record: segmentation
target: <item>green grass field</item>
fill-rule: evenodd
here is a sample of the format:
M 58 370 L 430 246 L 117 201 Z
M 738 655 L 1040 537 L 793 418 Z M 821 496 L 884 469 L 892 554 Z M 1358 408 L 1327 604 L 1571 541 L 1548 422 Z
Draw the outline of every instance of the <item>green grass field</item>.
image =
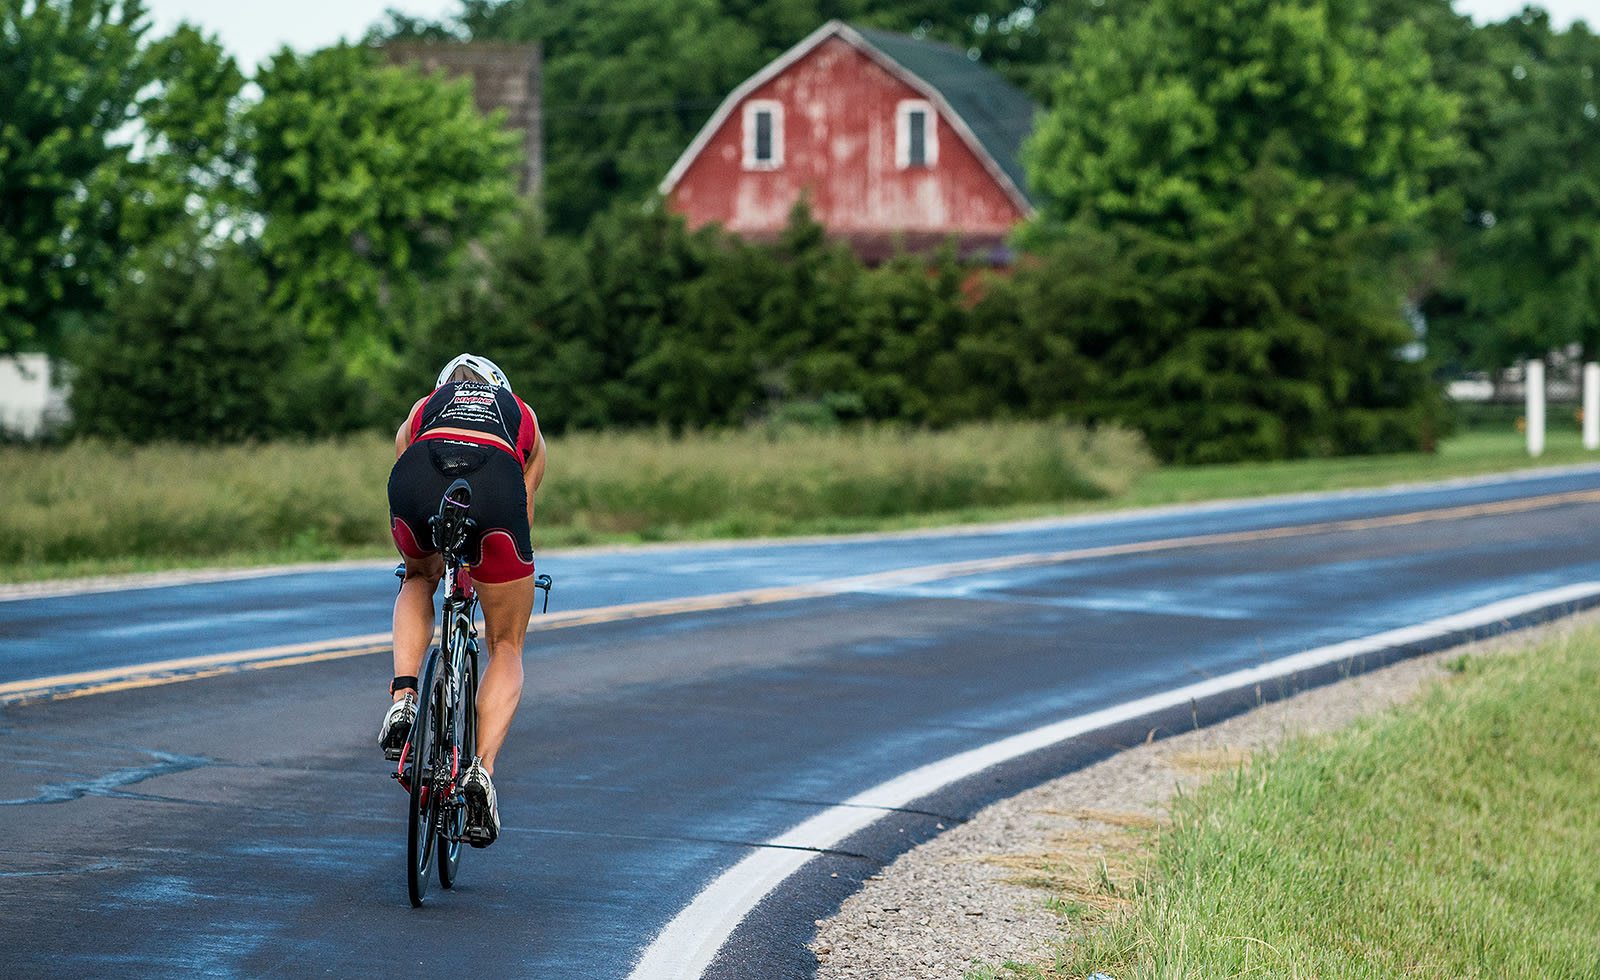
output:
M 550 440 L 550 469 L 539 500 L 536 546 L 868 531 L 1035 517 L 1253 495 L 1359 487 L 1509 470 L 1532 466 L 1515 432 L 1471 433 L 1448 440 L 1437 453 L 1202 467 L 1155 467 L 1134 435 L 1035 422 L 969 426 L 938 433 L 892 428 L 822 432 L 756 430 L 672 438 L 655 433 L 583 434 Z M 0 576 L 0 582 L 185 567 L 388 556 L 385 488 L 393 444 L 381 436 L 332 441 L 215 448 L 76 444 L 61 448 L 0 447 Z M 1576 432 L 1554 432 L 1540 466 L 1596 459 L 1579 447 Z
M 1076 978 L 1100 971 L 1122 980 L 1191 977 L 1329 977 L 1388 980 L 1398 977 L 1600 977 L 1600 737 L 1595 708 L 1600 682 L 1600 628 L 1589 626 L 1513 654 L 1460 658 L 1450 679 L 1409 705 L 1328 738 L 1297 741 L 1177 802 L 1172 826 L 1161 834 L 1132 911 L 1062 947 L 1055 962 L 976 970 L 972 978 Z
M 1443 441 L 1434 454 L 1405 454 L 1214 466 L 1162 467 L 1137 480 L 1129 494 L 1117 501 L 1119 505 L 1140 506 L 1199 501 L 1232 497 L 1356 488 L 1512 471 L 1526 468 L 1600 461 L 1600 452 L 1584 451 L 1576 429 L 1550 432 L 1544 454 L 1536 460 L 1527 456 L 1523 436 L 1509 430 L 1466 432 Z

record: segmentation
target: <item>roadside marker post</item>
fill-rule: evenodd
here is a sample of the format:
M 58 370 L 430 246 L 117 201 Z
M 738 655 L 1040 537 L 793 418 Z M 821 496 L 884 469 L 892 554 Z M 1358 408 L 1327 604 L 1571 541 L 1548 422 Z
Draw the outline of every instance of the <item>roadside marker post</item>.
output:
M 1539 457 L 1543 452 L 1545 440 L 1545 366 L 1542 360 L 1534 359 L 1526 362 L 1525 377 L 1526 401 L 1525 422 L 1528 454 L 1532 457 Z
M 1583 407 L 1582 411 L 1583 441 L 1585 449 L 1590 450 L 1600 449 L 1600 363 L 1590 362 L 1583 367 Z

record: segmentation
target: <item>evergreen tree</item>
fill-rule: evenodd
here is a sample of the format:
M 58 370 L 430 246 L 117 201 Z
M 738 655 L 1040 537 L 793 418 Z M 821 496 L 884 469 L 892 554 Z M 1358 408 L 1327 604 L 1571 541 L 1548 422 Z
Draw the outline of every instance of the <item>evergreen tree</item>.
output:
M 841 244 L 829 240 L 803 200 L 793 207 L 783 233 L 769 250 L 757 335 L 761 339 L 758 355 L 767 412 L 778 411 L 790 403 L 820 405 L 825 413 L 856 418 L 866 410 L 862 398 L 876 340 L 863 329 L 860 316 L 864 271 L 859 261 Z
M 514 220 L 485 241 L 481 250 L 458 265 L 448 282 L 433 294 L 434 301 L 422 315 L 424 325 L 395 375 L 396 400 L 386 414 L 397 417 L 433 386 L 441 366 L 463 351 L 483 354 L 502 366 L 517 393 L 533 404 L 533 391 L 542 387 L 537 379 L 549 371 L 554 346 L 549 320 L 560 312 L 553 301 L 562 294 L 558 276 L 552 273 L 557 245 L 545 237 L 539 219 L 531 208 L 523 208 Z
M 195 229 L 185 229 L 141 249 L 132 260 L 130 272 L 113 292 L 102 328 L 80 337 L 75 351 L 71 401 L 75 432 L 139 442 L 166 439 L 199 442 L 223 442 L 271 435 L 283 425 L 284 380 L 290 345 L 265 315 L 266 284 L 255 261 L 242 247 L 229 242 L 208 244 Z

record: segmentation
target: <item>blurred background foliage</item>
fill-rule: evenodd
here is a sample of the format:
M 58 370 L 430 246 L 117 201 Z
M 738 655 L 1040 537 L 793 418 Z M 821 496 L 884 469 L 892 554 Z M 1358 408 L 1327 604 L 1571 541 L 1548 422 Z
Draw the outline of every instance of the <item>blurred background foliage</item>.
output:
M 76 432 L 101 437 L 215 442 L 391 428 L 449 355 L 471 348 L 498 358 L 551 431 L 665 427 L 674 432 L 771 424 L 825 427 L 879 420 L 935 428 L 988 420 L 1064 418 L 1137 430 L 1160 458 L 1193 463 L 1429 448 L 1443 425 L 1437 378 L 1574 344 L 1600 355 L 1600 41 L 1582 23 L 1557 31 L 1537 9 L 1481 28 L 1437 0 L 472 0 L 442 23 L 391 15 L 363 45 L 277 55 L 249 78 L 213 40 L 190 28 L 153 38 L 138 0 L 4 0 L 0 38 L 0 352 L 41 348 L 72 366 Z M 1019 260 L 1005 274 L 967 267 L 948 252 L 864 266 L 798 209 L 780 242 L 755 246 L 712 229 L 691 232 L 662 208 L 653 188 L 721 99 L 747 76 L 832 16 L 960 45 L 1028 90 L 1043 108 L 1025 156 L 1041 212 L 1018 236 Z M 473 110 L 466 85 L 386 65 L 371 48 L 396 38 L 540 41 L 545 54 L 546 186 L 536 206 L 514 196 L 514 140 Z M 1402 356 L 1426 316 L 1428 359 Z

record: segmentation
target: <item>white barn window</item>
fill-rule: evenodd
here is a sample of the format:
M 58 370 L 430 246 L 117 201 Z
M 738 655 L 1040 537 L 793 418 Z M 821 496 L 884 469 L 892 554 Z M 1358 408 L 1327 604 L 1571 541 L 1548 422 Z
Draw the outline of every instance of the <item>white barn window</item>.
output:
M 925 100 L 904 100 L 898 103 L 896 125 L 896 164 L 900 169 L 931 167 L 936 164 L 938 153 L 937 126 L 937 115 L 931 103 Z
M 782 103 L 771 100 L 751 100 L 745 103 L 743 111 L 743 165 L 745 170 L 771 170 L 780 168 L 783 164 L 784 153 L 783 126 L 784 116 Z

